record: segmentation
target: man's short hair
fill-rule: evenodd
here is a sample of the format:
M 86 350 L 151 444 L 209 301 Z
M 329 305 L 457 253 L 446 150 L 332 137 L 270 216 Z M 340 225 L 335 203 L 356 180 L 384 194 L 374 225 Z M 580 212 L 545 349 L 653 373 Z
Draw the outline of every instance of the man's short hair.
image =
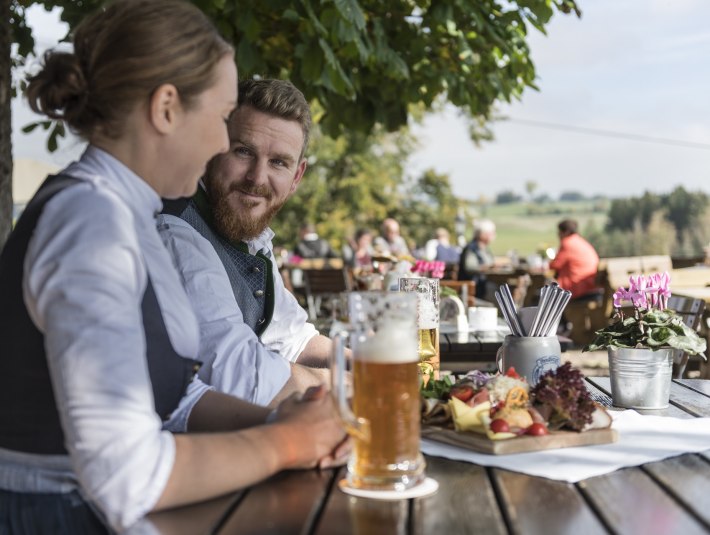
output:
M 558 230 L 565 235 L 568 235 L 572 234 L 577 233 L 578 226 L 577 221 L 570 219 L 566 219 L 561 221 L 558 225 Z
M 304 138 L 301 157 L 305 154 L 308 145 L 311 122 L 310 108 L 302 92 L 289 81 L 274 79 L 249 79 L 240 81 L 238 88 L 238 106 L 248 105 L 259 111 L 282 119 L 298 122 L 302 129 Z

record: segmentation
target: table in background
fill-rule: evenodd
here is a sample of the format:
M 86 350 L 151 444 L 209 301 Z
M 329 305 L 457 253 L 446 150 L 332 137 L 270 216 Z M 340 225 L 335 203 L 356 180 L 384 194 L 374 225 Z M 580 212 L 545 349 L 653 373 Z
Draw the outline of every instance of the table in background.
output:
M 344 470 L 285 472 L 249 489 L 205 503 L 150 515 L 158 532 L 166 535 L 233 534 L 357 534 L 361 535 L 490 533 L 541 534 L 597 533 L 640 534 L 707 534 L 710 529 L 710 454 L 709 450 L 698 454 L 688 454 L 636 467 L 627 468 L 572 484 L 441 458 L 427 457 L 428 473 L 440 483 L 439 491 L 430 497 L 387 502 L 350 497 L 337 490 L 337 483 L 343 476 Z M 671 408 L 649 413 L 687 418 L 710 417 L 710 380 L 674 380 L 671 393 Z M 587 378 L 588 384 L 596 399 L 607 406 L 609 402 L 609 378 Z
M 503 343 L 506 335 L 510 334 L 508 330 L 494 330 L 492 331 L 446 332 L 440 333 L 440 366 L 442 370 L 448 370 L 457 373 L 477 369 L 493 371 L 495 367 L 496 353 Z M 563 336 L 558 336 L 562 353 L 572 346 L 572 340 Z

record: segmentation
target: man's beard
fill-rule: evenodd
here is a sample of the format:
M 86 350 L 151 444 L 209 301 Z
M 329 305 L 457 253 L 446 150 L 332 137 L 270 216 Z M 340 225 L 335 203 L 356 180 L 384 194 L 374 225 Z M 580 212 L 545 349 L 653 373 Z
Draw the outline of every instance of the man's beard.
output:
M 205 176 L 204 182 L 209 202 L 212 209 L 213 222 L 218 232 L 224 237 L 231 241 L 243 241 L 255 238 L 261 234 L 269 225 L 272 219 L 285 203 L 287 199 L 275 202 L 273 191 L 265 185 L 251 185 L 247 183 L 238 185 L 233 185 L 226 190 L 219 186 L 219 181 Z M 256 218 L 249 215 L 248 211 L 232 207 L 229 202 L 229 197 L 237 191 L 261 196 L 267 204 L 266 212 Z M 242 198 L 240 202 L 249 208 L 262 201 L 258 201 Z

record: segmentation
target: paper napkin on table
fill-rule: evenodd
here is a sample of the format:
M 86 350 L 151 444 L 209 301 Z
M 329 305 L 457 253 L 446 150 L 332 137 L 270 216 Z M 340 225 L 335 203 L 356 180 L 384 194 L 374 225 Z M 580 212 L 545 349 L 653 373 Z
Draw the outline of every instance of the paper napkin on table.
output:
M 526 453 L 503 455 L 483 454 L 425 439 L 421 443 L 421 450 L 424 454 L 474 463 L 572 483 L 611 472 L 624 467 L 636 466 L 687 453 L 710 450 L 710 418 L 700 418 L 682 419 L 670 417 L 642 415 L 632 409 L 621 412 L 611 412 L 613 424 L 619 435 L 618 442 L 610 444 L 554 449 Z

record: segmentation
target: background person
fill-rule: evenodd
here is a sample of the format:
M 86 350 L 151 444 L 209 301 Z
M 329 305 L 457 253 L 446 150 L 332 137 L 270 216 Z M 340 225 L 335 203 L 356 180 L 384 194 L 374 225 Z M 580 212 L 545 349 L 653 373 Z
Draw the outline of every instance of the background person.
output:
M 326 367 L 332 345 L 330 339 L 319 334 L 296 299 L 285 287 L 274 259 L 272 240 L 275 236 L 268 224 L 296 190 L 308 166 L 305 157 L 311 122 L 309 106 L 302 93 L 287 80 L 244 80 L 239 83 L 239 105 L 229 121 L 230 151 L 211 160 L 195 197 L 174 204 L 158 217 L 159 230 L 178 270 L 200 324 L 200 354 L 205 362 L 199 373 L 201 378 L 218 389 L 260 404 L 272 403 L 295 391 L 325 381 L 325 371 L 304 366 Z
M 436 229 L 434 238 L 426 243 L 425 248 L 425 259 L 432 261 L 442 261 L 451 264 L 458 264 L 460 257 L 460 250 L 456 247 L 451 245 L 450 240 L 450 235 L 447 229 L 441 227 Z
M 381 235 L 376 237 L 374 241 L 373 246 L 376 252 L 382 254 L 390 254 L 397 257 L 410 255 L 410 251 L 405 240 L 400 233 L 400 225 L 394 218 L 386 218 L 381 225 Z
M 369 229 L 361 228 L 356 231 L 352 239 L 347 240 L 349 243 L 344 246 L 344 258 L 348 266 L 361 268 L 364 267 L 370 267 L 372 264 L 372 257 L 373 253 L 372 242 L 373 237 L 372 233 Z
M 225 123 L 236 103 L 237 74 L 231 49 L 196 6 L 177 0 L 122 0 L 110 4 L 79 24 L 74 35 L 74 53 L 48 52 L 42 70 L 28 82 L 27 95 L 32 109 L 63 121 L 90 142 L 80 160 L 46 181 L 21 216 L 0 257 L 0 300 L 3 304 L 0 334 L 6 345 L 2 353 L 4 383 L 0 393 L 0 525 L 5 533 L 101 533 L 103 520 L 119 531 L 135 524 L 145 513 L 208 499 L 254 483 L 283 468 L 312 466 L 327 459 L 344 435 L 323 390 L 310 390 L 300 403 L 294 397 L 281 406 L 272 425 L 252 427 L 267 420 L 268 410 L 210 390 L 194 377 L 199 329 L 177 274 L 157 232 L 154 217 L 161 207 L 160 197 L 191 195 L 209 157 L 229 149 Z M 253 427 L 236 433 L 231 429 Z
M 491 250 L 490 245 L 495 238 L 496 227 L 492 220 L 484 219 L 474 223 L 474 234 L 471 242 L 468 243 L 461 253 L 459 263 L 458 280 L 473 280 L 476 284 L 476 297 L 482 299 L 487 298 L 487 280 L 485 274 L 487 270 L 494 266 L 495 262 L 495 258 Z
M 572 299 L 578 299 L 591 294 L 596 295 L 598 288 L 596 284 L 596 278 L 599 262 L 599 257 L 593 246 L 576 232 L 578 227 L 576 220 L 566 219 L 558 223 L 558 234 L 560 241 L 560 247 L 555 257 L 550 263 L 550 269 L 554 270 L 556 274 L 555 278 L 561 287 L 572 292 Z
M 299 234 L 299 241 L 295 248 L 295 254 L 305 259 L 318 258 L 333 258 L 337 257 L 327 241 L 319 237 L 313 224 L 307 223 L 301 227 Z

